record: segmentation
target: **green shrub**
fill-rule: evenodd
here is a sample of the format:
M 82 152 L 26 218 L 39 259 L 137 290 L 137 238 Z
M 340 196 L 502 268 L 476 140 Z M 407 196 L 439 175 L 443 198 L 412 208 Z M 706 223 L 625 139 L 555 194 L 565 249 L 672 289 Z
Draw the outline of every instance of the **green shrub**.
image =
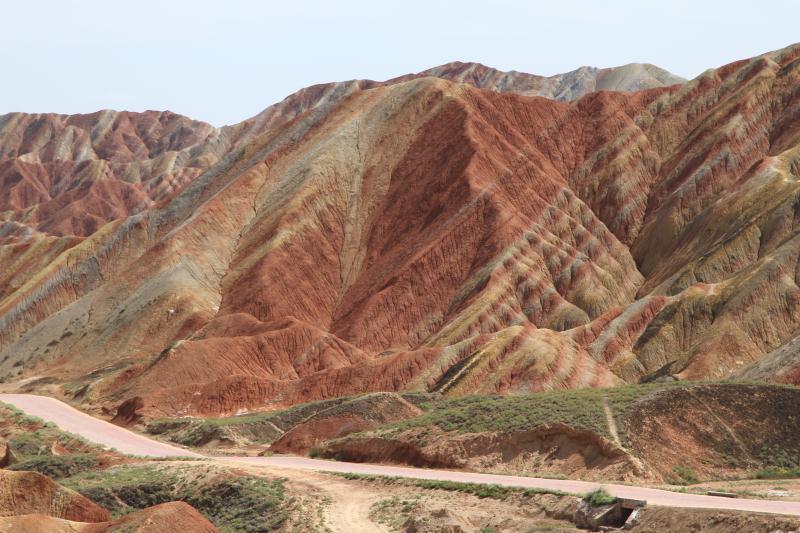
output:
M 45 443 L 38 430 L 28 433 L 24 433 L 16 435 L 9 439 L 9 443 L 14 453 L 20 456 L 36 456 L 49 453 L 50 447 Z
M 132 511 L 180 499 L 175 497 L 173 484 L 166 482 L 153 482 L 112 487 L 102 485 L 81 489 L 78 492 L 107 509 L 115 518 L 124 515 Z
M 279 528 L 287 518 L 286 514 L 280 507 L 284 497 L 283 480 L 270 480 L 252 477 L 241 477 L 228 479 L 183 494 L 181 498 L 194 507 L 225 531 L 268 532 Z
M 616 503 L 618 499 L 610 494 L 605 489 L 601 487 L 592 492 L 588 493 L 584 496 L 584 500 L 591 504 L 593 506 L 599 506 L 610 505 Z
M 196 470 L 190 467 L 168 468 L 162 465 L 146 464 L 133 466 L 112 468 L 101 472 L 85 472 L 63 480 L 64 485 L 75 490 L 106 508 L 116 517 L 157 504 L 178 500 L 188 502 L 224 532 L 244 531 L 265 532 L 279 528 L 287 518 L 282 506 L 284 495 L 284 480 L 247 476 L 224 478 L 216 475 L 203 479 L 197 479 L 194 474 Z M 180 473 L 190 473 L 188 484 Z
M 58 480 L 67 477 L 96 468 L 98 464 L 97 456 L 93 454 L 78 454 L 63 456 L 41 455 L 24 460 L 9 467 L 10 470 L 25 471 L 34 471 Z
M 698 483 L 699 481 L 698 477 L 694 470 L 688 467 L 679 465 L 675 467 L 674 466 L 673 471 L 679 478 L 675 484 L 682 484 L 689 485 Z
M 430 480 L 414 480 L 413 483 L 421 488 L 463 492 L 473 494 L 481 498 L 506 499 L 510 493 L 514 491 L 514 488 L 492 484 L 466 483 L 450 481 Z
M 415 428 L 437 427 L 448 432 L 470 433 L 523 431 L 547 424 L 562 423 L 578 429 L 589 430 L 607 438 L 612 438 L 608 426 L 604 408 L 604 401 L 618 417 L 623 415 L 645 397 L 664 388 L 676 385 L 672 384 L 644 384 L 609 388 L 594 388 L 552 391 L 516 396 L 480 395 L 427 401 L 420 405 L 425 412 L 420 416 L 387 425 L 378 429 L 391 432 Z

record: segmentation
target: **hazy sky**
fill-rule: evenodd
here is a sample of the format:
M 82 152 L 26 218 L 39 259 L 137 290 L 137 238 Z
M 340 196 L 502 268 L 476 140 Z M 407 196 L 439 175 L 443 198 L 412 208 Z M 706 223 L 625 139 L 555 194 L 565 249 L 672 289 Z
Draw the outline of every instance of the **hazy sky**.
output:
M 613 66 L 631 62 L 651 62 L 685 77 L 694 77 L 707 68 L 800 42 L 800 1 L 676 0 L 649 1 L 551 0 L 547 2 L 400 0 L 393 2 L 320 1 L 168 0 L 0 0 L 0 54 L 3 76 L 0 85 L 0 113 L 12 111 L 76 113 L 106 108 L 134 110 L 167 109 L 219 125 L 239 122 L 302 87 L 316 83 L 357 78 L 384 79 L 455 60 L 476 61 L 501 69 L 547 75 L 567 71 L 582 65 Z

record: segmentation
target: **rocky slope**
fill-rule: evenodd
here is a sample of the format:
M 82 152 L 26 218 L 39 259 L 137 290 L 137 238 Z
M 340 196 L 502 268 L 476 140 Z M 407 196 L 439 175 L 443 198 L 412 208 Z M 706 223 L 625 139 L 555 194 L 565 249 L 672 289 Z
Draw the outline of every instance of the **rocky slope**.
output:
M 423 77 L 436 77 L 495 91 L 570 100 L 595 90 L 631 91 L 680 83 L 687 81 L 652 65 L 632 64 L 606 70 L 587 67 L 547 78 L 519 72 L 503 72 L 475 63 L 452 63 L 385 82 L 359 80 L 319 85 L 300 91 L 249 120 L 232 127 L 218 128 L 168 112 L 131 113 L 106 110 L 86 115 L 73 115 L 11 113 L 0 117 L 0 189 L 5 193 L 0 200 L 0 243 L 25 242 L 36 232 L 59 236 L 88 236 L 108 221 L 128 216 L 169 200 L 184 186 L 234 148 L 243 145 L 257 133 L 287 121 L 329 101 L 337 102 L 351 92 Z
M 9 171 L 4 244 L 0 250 L 0 369 L 15 388 L 51 390 L 90 404 L 114 405 L 141 396 L 144 415 L 229 414 L 369 391 L 428 390 L 446 394 L 504 393 L 623 384 L 667 373 L 690 379 L 726 377 L 758 362 L 792 339 L 800 327 L 797 218 L 800 164 L 800 46 L 710 70 L 688 83 L 633 92 L 592 92 L 570 103 L 525 95 L 535 93 L 567 99 L 582 92 L 566 74 L 551 86 L 524 75 L 498 73 L 477 65 L 454 64 L 385 83 L 357 81 L 309 87 L 241 124 L 219 129 L 168 114 L 3 119 L 1 148 L 15 169 L 29 159 L 37 171 Z M 652 67 L 630 67 L 593 73 L 585 88 L 639 88 L 677 81 Z M 43 123 L 35 129 L 8 126 L 25 120 Z M 797 374 L 768 372 L 766 377 L 789 381 Z M 106 169 L 81 174 L 84 164 Z M 88 192 L 70 195 L 69 186 Z

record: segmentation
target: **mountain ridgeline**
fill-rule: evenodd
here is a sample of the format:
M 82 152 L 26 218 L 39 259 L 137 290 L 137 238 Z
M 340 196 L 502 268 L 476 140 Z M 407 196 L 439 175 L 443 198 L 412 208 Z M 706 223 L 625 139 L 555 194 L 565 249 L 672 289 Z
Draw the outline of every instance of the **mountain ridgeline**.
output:
M 168 112 L 98 112 L 90 115 L 12 114 L 0 117 L 0 369 L 6 387 L 61 395 L 90 406 L 115 406 L 135 398 L 144 416 L 221 415 L 375 391 L 426 391 L 451 396 L 621 385 L 665 377 L 694 380 L 739 377 L 800 384 L 800 269 L 800 44 L 708 71 L 688 82 L 649 64 L 577 71 L 548 78 L 458 62 L 384 82 L 360 80 L 319 85 L 301 90 L 242 123 L 218 128 Z

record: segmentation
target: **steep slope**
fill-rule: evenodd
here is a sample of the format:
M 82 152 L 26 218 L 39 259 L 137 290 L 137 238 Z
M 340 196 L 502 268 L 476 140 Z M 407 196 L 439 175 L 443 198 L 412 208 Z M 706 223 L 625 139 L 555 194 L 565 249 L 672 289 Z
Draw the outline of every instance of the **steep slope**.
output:
M 503 72 L 475 63 L 452 63 L 385 82 L 358 80 L 318 85 L 301 90 L 252 118 L 234 126 L 219 128 L 172 113 L 151 111 L 136 113 L 105 110 L 86 115 L 72 115 L 10 113 L 0 117 L 0 188 L 4 193 L 0 201 L 0 243 L 26 242 L 36 232 L 61 236 L 71 235 L 88 236 L 108 221 L 134 214 L 173 197 L 175 193 L 234 148 L 242 146 L 259 133 L 282 124 L 310 110 L 337 104 L 351 92 L 423 77 L 435 77 L 496 91 L 571 100 L 594 90 L 631 91 L 680 83 L 684 80 L 652 65 L 633 64 L 607 69 L 587 67 L 548 78 L 519 72 Z
M 228 414 L 368 391 L 433 390 L 447 394 L 504 393 L 622 384 L 666 372 L 689 378 L 726 377 L 784 344 L 799 330 L 797 271 L 798 125 L 799 46 L 709 71 L 685 84 L 633 92 L 595 92 L 569 103 L 521 95 L 529 81 L 500 76 L 473 66 L 450 66 L 435 74 L 486 88 L 417 75 L 384 83 L 356 82 L 310 87 L 239 125 L 210 131 L 200 144 L 154 144 L 153 154 L 170 146 L 204 158 L 206 166 L 193 179 L 123 219 L 113 220 L 84 238 L 44 234 L 1 249 L 5 270 L 0 298 L 0 370 L 27 389 L 65 384 L 58 390 L 86 403 L 115 404 L 138 395 L 144 415 Z M 667 79 L 652 68 L 629 67 L 634 73 L 606 72 L 595 81 L 626 88 L 643 72 Z
M 0 117 L 0 186 L 4 193 L 0 201 L 5 242 L 15 237 L 25 240 L 35 231 L 55 235 L 88 236 L 109 220 L 134 214 L 171 197 L 174 192 L 196 177 L 210 163 L 205 155 L 191 150 L 206 143 L 216 131 L 209 125 L 166 112 L 135 113 L 102 111 L 94 114 L 69 116 L 52 114 L 34 115 L 14 113 Z
M 222 203 L 214 219 L 232 216 L 233 198 L 255 195 L 256 205 L 237 240 L 227 273 L 220 281 L 221 297 L 217 318 L 138 377 L 134 385 L 141 396 L 166 386 L 164 379 L 193 384 L 170 392 L 171 410 L 189 400 L 197 410 L 226 411 L 229 390 L 248 403 L 262 403 L 265 397 L 285 397 L 284 401 L 357 392 L 359 387 L 395 388 L 403 383 L 360 383 L 346 375 L 357 370 L 380 374 L 375 365 L 435 365 L 425 380 L 434 387 L 448 367 L 476 356 L 485 345 L 492 365 L 521 356 L 518 381 L 526 388 L 534 375 L 552 375 L 553 384 L 613 384 L 619 380 L 598 364 L 578 354 L 575 362 L 556 361 L 555 352 L 541 363 L 524 358 L 528 346 L 541 336 L 524 311 L 540 325 L 563 329 L 585 322 L 608 307 L 628 303 L 638 289 L 638 276 L 628 252 L 568 189 L 550 162 L 515 129 L 538 124 L 517 119 L 520 110 L 546 125 L 567 109 L 548 101 L 506 97 L 425 79 L 354 94 L 289 153 L 245 172 L 224 191 L 232 199 Z M 482 111 L 504 119 L 509 142 L 496 130 L 488 129 Z M 554 228 L 530 227 L 528 220 L 542 216 L 564 221 Z M 563 270 L 576 255 L 586 257 L 587 264 L 563 279 Z M 503 270 L 523 270 L 522 276 L 508 285 Z M 528 300 L 516 301 L 525 283 L 534 287 Z M 509 305 L 506 316 L 493 317 L 492 305 Z M 549 292 L 548 306 L 542 310 L 530 305 Z M 524 204 L 516 191 L 540 189 Z M 548 256 L 555 248 L 565 251 L 556 263 Z M 508 262 L 515 253 L 527 268 Z M 449 130 L 449 143 L 433 143 Z M 533 163 L 518 154 L 521 149 L 532 153 Z M 259 197 L 252 182 L 259 182 L 265 196 Z M 572 373 L 573 367 L 586 366 L 585 372 Z M 547 372 L 555 362 L 565 367 Z M 197 382 L 213 388 L 198 391 Z

